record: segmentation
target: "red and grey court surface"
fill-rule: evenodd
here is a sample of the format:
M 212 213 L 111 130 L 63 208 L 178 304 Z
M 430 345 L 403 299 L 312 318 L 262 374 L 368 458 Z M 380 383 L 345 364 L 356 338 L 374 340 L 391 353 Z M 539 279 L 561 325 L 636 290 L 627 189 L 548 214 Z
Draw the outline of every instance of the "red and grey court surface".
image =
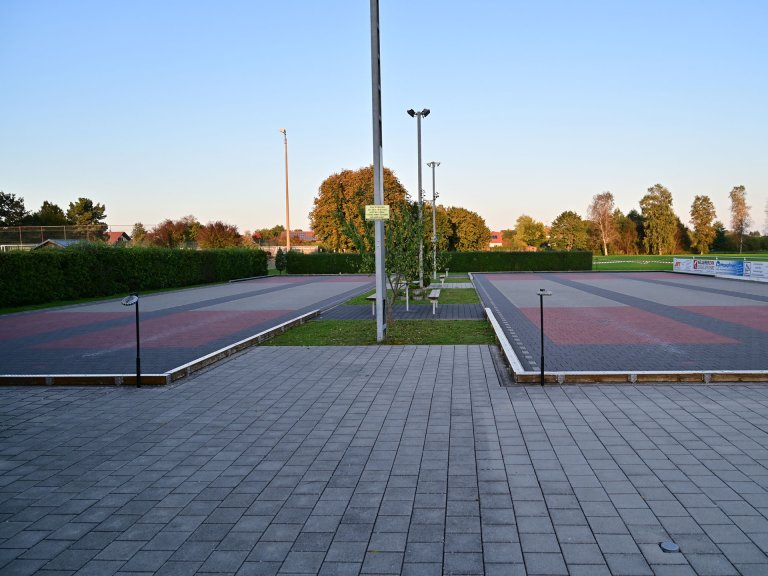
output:
M 768 370 L 768 284 L 764 284 L 662 272 L 588 273 L 506 273 L 473 275 L 476 288 L 485 305 L 492 310 L 525 370 L 540 370 L 540 299 L 537 292 L 542 288 L 553 293 L 544 297 L 545 366 L 547 371 L 627 371 Z
M 141 367 L 143 373 L 163 373 L 313 310 L 329 308 L 372 286 L 372 276 L 303 276 L 275 277 L 147 295 L 140 299 Z M 0 316 L 0 374 L 29 375 L 62 374 L 131 374 L 135 369 L 136 346 L 135 309 L 121 306 L 120 299 L 96 303 Z

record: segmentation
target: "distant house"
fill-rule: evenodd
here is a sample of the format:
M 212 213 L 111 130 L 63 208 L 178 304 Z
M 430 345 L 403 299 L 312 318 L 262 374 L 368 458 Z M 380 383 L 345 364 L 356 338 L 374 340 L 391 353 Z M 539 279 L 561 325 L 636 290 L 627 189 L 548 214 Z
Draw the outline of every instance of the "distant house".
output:
M 78 239 L 46 239 L 46 240 L 36 245 L 33 249 L 45 249 L 58 248 L 58 249 L 70 247 L 71 246 L 83 242 L 82 240 Z
M 495 232 L 491 231 L 491 239 L 489 245 L 490 248 L 498 247 L 502 247 L 502 232 Z
M 302 242 L 309 243 L 316 242 L 317 238 L 312 230 L 305 231 L 300 229 L 291 229 L 291 238 L 292 242 Z M 279 241 L 281 244 L 285 244 L 286 238 L 286 234 L 283 230 L 280 234 Z
M 108 232 L 106 242 L 108 245 L 113 246 L 130 241 L 132 239 L 124 232 Z

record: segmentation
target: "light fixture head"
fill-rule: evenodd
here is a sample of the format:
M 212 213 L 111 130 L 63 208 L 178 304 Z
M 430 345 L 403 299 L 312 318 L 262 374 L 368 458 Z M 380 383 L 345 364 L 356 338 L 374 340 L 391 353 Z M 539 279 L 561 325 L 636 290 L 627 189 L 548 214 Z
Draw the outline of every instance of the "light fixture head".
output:
M 415 117 L 416 113 L 413 109 L 410 109 L 406 111 L 411 117 Z
M 138 303 L 139 299 L 138 294 L 130 294 L 132 295 L 127 296 L 121 300 L 121 304 L 124 306 L 132 306 Z
M 423 117 L 427 117 L 430 113 L 430 110 L 425 108 L 425 109 L 422 110 L 421 114 Z
M 280 128 L 279 130 L 283 135 L 287 135 L 286 130 L 285 128 Z

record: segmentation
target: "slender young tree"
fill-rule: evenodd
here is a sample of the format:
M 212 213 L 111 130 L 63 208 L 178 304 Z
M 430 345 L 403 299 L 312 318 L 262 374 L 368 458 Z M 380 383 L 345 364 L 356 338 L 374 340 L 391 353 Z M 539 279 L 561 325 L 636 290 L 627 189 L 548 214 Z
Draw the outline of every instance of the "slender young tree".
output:
M 616 224 L 614 218 L 614 198 L 611 192 L 607 191 L 600 194 L 595 195 L 592 202 L 588 208 L 588 219 L 593 225 L 599 234 L 602 245 L 603 256 L 608 254 L 608 244 L 612 242 L 616 235 Z
M 692 247 L 697 250 L 702 254 L 707 254 L 712 243 L 716 236 L 716 231 L 714 225 L 716 214 L 714 205 L 709 197 L 705 195 L 696 195 L 692 204 L 690 212 L 691 217 L 690 221 L 693 226 L 692 237 Z
M 729 195 L 731 202 L 731 228 L 734 234 L 738 238 L 739 253 L 742 253 L 743 247 L 743 238 L 747 231 L 751 223 L 749 212 L 750 208 L 746 202 L 746 192 L 745 187 L 740 185 L 733 188 Z

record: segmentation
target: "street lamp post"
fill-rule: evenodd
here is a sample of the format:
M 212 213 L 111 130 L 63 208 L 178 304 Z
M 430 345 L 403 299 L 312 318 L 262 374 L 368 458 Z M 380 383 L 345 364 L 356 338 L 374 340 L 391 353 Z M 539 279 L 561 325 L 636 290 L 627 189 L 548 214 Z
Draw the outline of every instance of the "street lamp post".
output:
M 430 110 L 426 108 L 418 112 L 410 109 L 406 112 L 412 117 L 416 117 L 417 121 L 417 142 L 418 176 L 418 201 L 419 237 L 419 282 L 420 288 L 424 289 L 423 270 L 423 209 L 422 186 L 422 169 L 421 146 L 421 118 L 429 115 Z
M 540 299 L 540 320 L 541 336 L 540 343 L 541 347 L 540 370 L 540 384 L 544 386 L 544 327 L 543 304 L 543 300 L 544 296 L 551 296 L 552 292 L 548 291 L 543 288 L 538 290 L 538 295 Z
M 291 250 L 290 228 L 289 207 L 289 195 L 288 172 L 288 148 L 287 133 L 285 128 L 281 128 L 280 131 L 284 137 L 285 161 L 285 191 L 286 213 L 286 252 Z
M 374 204 L 384 204 L 382 143 L 381 85 L 380 62 L 379 5 L 378 0 L 370 0 L 371 42 L 372 119 L 373 155 Z M 381 343 L 385 340 L 387 327 L 385 319 L 385 307 L 387 290 L 385 268 L 385 236 L 384 221 L 378 219 L 374 225 L 376 296 L 375 302 L 377 330 L 377 342 Z
M 433 161 L 426 164 L 432 168 L 432 186 L 433 190 L 432 209 L 433 231 L 432 235 L 433 251 L 433 279 L 437 280 L 437 264 L 436 260 L 437 246 L 436 221 L 436 198 L 438 197 L 435 186 L 435 167 L 440 166 L 440 162 Z
M 125 306 L 135 306 L 135 317 L 136 339 L 136 386 L 137 388 L 141 386 L 141 374 L 140 351 L 139 313 L 139 299 L 138 294 L 134 293 L 122 299 L 121 304 Z

